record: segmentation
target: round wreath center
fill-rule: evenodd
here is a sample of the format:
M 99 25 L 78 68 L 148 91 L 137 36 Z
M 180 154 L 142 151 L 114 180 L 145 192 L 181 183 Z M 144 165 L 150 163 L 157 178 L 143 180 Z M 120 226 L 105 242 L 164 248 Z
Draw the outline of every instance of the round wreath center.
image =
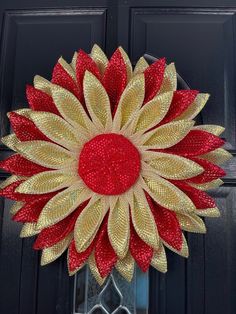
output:
M 128 139 L 121 135 L 110 133 L 108 134 L 101 134 L 95 137 L 86 143 L 85 144 L 80 154 L 78 170 L 80 176 L 88 187 L 96 193 L 108 195 L 115 195 L 123 193 L 131 187 L 136 181 L 139 175 L 141 166 L 139 151 L 137 149 Z

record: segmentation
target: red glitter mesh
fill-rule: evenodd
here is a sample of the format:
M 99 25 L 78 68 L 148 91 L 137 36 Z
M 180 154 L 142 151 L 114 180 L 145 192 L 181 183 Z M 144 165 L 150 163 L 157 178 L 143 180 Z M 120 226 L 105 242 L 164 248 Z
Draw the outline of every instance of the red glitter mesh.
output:
M 73 240 L 70 245 L 68 249 L 68 263 L 69 271 L 72 272 L 74 271 L 84 264 L 84 263 L 90 255 L 92 252 L 94 247 L 95 241 L 93 241 L 89 247 L 84 251 L 80 253 L 77 252 L 75 245 L 75 241 Z
M 192 104 L 196 97 L 198 93 L 198 91 L 194 90 L 177 90 L 179 91 L 175 91 L 173 97 L 170 107 L 166 115 L 160 124 L 164 124 L 170 122 L 181 114 Z
M 224 140 L 212 134 L 205 131 L 199 130 L 191 130 L 187 135 L 185 138 L 175 145 L 170 148 L 163 150 L 166 152 L 180 155 L 188 157 L 194 156 L 201 155 L 216 149 L 220 147 L 224 144 Z
M 78 171 L 80 176 L 88 187 L 96 193 L 107 195 L 115 195 L 123 193 L 135 183 L 139 175 L 140 169 L 140 156 L 138 151 L 132 143 L 122 135 L 115 134 L 109 133 L 111 134 L 102 134 L 95 137 L 84 145 L 79 158 L 79 164 Z
M 127 82 L 127 77 L 126 66 L 123 58 L 121 53 L 118 48 L 112 56 L 108 64 L 104 73 L 103 82 L 103 84 L 108 94 L 110 99 L 111 105 L 112 114 L 114 115 L 120 98 L 126 86 Z
M 95 256 L 96 264 L 100 273 L 101 277 L 105 277 L 109 274 L 116 263 L 117 261 L 117 256 L 115 252 L 110 243 L 107 230 L 107 218 L 103 223 L 100 229 L 99 235 L 98 236 L 95 247 Z
M 45 111 L 57 114 L 59 114 L 59 113 L 53 101 L 52 97 L 47 94 L 44 92 L 38 89 L 37 89 L 30 85 L 27 85 L 26 88 L 26 93 L 27 99 L 31 109 L 38 111 Z
M 27 118 L 12 111 L 9 115 L 11 126 L 16 135 L 18 139 L 22 141 L 26 141 L 41 140 L 50 141 L 36 126 L 34 123 Z
M 19 154 L 15 154 L 0 162 L 0 168 L 6 171 L 16 175 L 25 176 L 31 176 L 46 170 L 48 170 L 49 169 L 39 165 L 38 165 L 26 159 L 20 155 Z
M 181 182 L 176 180 L 174 181 L 170 181 L 173 183 L 189 197 L 192 201 L 198 210 L 199 209 L 203 209 L 212 208 L 216 207 L 216 204 L 213 198 L 211 198 L 208 194 L 203 191 L 197 189 L 193 187 L 182 181 Z
M 144 72 L 145 80 L 145 96 L 144 103 L 146 103 L 152 99 L 157 93 L 160 89 L 161 85 L 163 81 L 165 68 L 165 58 L 163 58 L 158 60 L 147 68 Z
M 74 226 L 77 219 L 80 214 L 85 207 L 88 203 L 88 201 L 85 201 L 72 213 L 70 215 L 54 225 L 46 228 L 41 231 L 36 240 L 34 244 L 34 249 L 38 250 L 41 249 L 52 246 L 63 239 L 71 232 L 74 230 Z
M 28 222 L 37 222 L 38 219 L 41 212 L 43 208 L 49 200 L 51 198 L 47 196 L 43 196 L 43 197 L 34 200 L 25 204 L 12 218 L 14 221 L 23 222 L 23 223 Z
M 188 181 L 186 182 L 199 183 L 205 183 L 219 178 L 225 176 L 225 172 L 223 169 L 216 165 L 206 160 L 205 160 L 198 158 L 190 158 L 204 168 L 204 172 L 199 175 L 185 181 Z
M 60 86 L 64 88 L 72 93 L 81 101 L 82 101 L 82 90 L 80 90 L 78 86 L 74 80 L 66 71 L 58 61 L 53 70 L 52 78 L 51 82 Z
M 130 250 L 131 254 L 143 272 L 145 272 L 148 270 L 153 254 L 153 249 L 140 238 L 136 232 L 131 222 L 130 229 Z
M 153 214 L 157 227 L 160 237 L 168 244 L 175 249 L 179 251 L 181 250 L 183 241 L 182 238 L 182 234 L 179 222 L 174 212 L 163 207 L 158 204 L 146 193 L 146 197 Z

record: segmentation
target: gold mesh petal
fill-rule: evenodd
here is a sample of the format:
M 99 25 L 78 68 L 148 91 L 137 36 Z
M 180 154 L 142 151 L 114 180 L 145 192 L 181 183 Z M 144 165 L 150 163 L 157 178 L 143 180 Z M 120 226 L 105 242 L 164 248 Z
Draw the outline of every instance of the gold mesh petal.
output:
M 189 159 L 179 156 L 171 154 L 161 153 L 157 152 L 152 154 L 152 159 L 146 162 L 157 171 L 156 172 L 156 173 L 161 176 L 168 179 L 178 180 L 182 180 L 191 178 L 198 175 L 204 171 L 204 169 L 196 163 L 192 161 Z
M 100 81 L 91 73 L 87 71 L 86 70 L 83 82 L 83 86 L 84 94 L 86 105 L 93 122 L 97 124 L 97 123 L 105 128 L 107 128 L 111 127 L 112 120 L 110 107 L 110 103 L 109 98 L 105 89 L 102 85 Z
M 82 252 L 88 248 L 95 236 L 108 209 L 105 205 L 101 198 L 95 201 L 93 197 L 89 203 L 83 210 L 81 214 L 79 216 L 76 222 L 74 231 L 74 235 L 76 248 L 78 252 Z
M 98 270 L 95 259 L 94 253 L 92 253 L 89 258 L 88 260 L 88 264 L 91 272 L 96 280 L 100 286 L 105 282 L 106 278 L 107 277 L 102 278 Z
M 16 147 L 16 143 L 17 144 L 20 142 L 16 136 L 15 134 L 11 134 L 6 136 L 2 138 L 1 139 L 2 143 L 8 147 L 9 148 L 13 150 L 13 151 L 17 151 Z
M 114 125 L 116 129 L 122 128 L 126 126 L 133 118 L 135 114 L 141 107 L 142 106 L 145 94 L 145 82 L 144 75 L 140 74 L 133 77 L 126 87 L 120 99 L 114 120 Z
M 146 243 L 155 249 L 158 249 L 159 245 L 159 237 L 155 221 L 152 213 L 148 204 L 145 196 L 142 190 L 138 190 L 133 196 L 134 200 L 132 205 L 131 203 L 131 215 L 133 224 L 136 231 L 140 238 Z
M 134 271 L 134 267 L 135 265 L 134 260 L 129 251 L 126 256 L 123 259 L 119 259 L 116 264 L 116 268 L 123 278 L 124 277 L 128 282 L 132 282 L 131 281 L 133 277 Z
M 70 64 L 71 66 L 74 70 L 75 72 L 76 70 L 76 64 L 78 53 L 76 52 L 75 51 Z
M 37 235 L 40 231 L 41 230 L 36 229 L 36 223 L 25 223 L 22 228 L 21 230 L 20 237 L 22 238 L 29 237 Z
M 76 184 L 70 187 L 59 193 L 49 200 L 42 210 L 37 223 L 37 228 L 42 229 L 50 226 L 55 224 L 63 219 L 73 212 L 81 203 L 88 199 L 90 195 L 84 191 L 84 188 Z
M 188 184 L 200 190 L 206 191 L 204 190 L 209 190 L 217 188 L 223 184 L 224 183 L 221 179 L 218 179 L 208 182 L 200 184 L 190 183 Z
M 129 213 L 129 208 L 128 203 L 123 201 L 120 198 L 115 205 L 114 207 L 110 208 L 109 216 L 108 221 L 108 234 L 110 242 L 112 246 L 119 258 L 124 258 L 127 252 L 129 245 L 130 228 Z
M 48 94 L 49 95 L 51 95 L 51 89 L 52 83 L 46 79 L 38 75 L 37 74 L 34 78 L 34 86 L 35 88 L 40 90 Z
M 138 73 L 143 73 L 149 66 L 148 62 L 146 61 L 144 57 L 141 57 L 137 62 L 134 69 L 133 75 L 140 74 Z
M 200 216 L 205 217 L 220 217 L 221 214 L 220 213 L 219 209 L 216 207 L 212 208 L 202 209 L 196 209 L 195 213 Z
M 127 76 L 127 80 L 129 83 L 130 78 L 131 80 L 132 74 L 132 65 L 128 56 L 124 49 L 121 47 L 119 47 L 119 52 L 120 50 L 121 54 L 126 66 Z
M 210 95 L 209 94 L 199 93 L 196 97 L 192 104 L 184 111 L 181 115 L 174 119 L 175 121 L 184 119 L 188 120 L 192 120 L 193 119 L 198 115 L 205 105 L 208 100 Z
M 192 121 L 180 120 L 181 121 L 171 122 L 163 125 L 154 130 L 149 132 L 142 136 L 142 139 L 143 145 L 154 149 L 161 149 L 168 148 L 176 144 L 184 138 L 189 132 L 194 124 L 194 122 Z
M 212 125 L 208 124 L 210 125 L 204 125 L 194 126 L 193 129 L 201 130 L 206 131 L 215 135 L 218 136 L 222 134 L 224 132 L 225 128 L 221 126 L 217 125 Z
M 162 243 L 160 242 L 158 250 L 154 251 L 153 258 L 152 256 L 151 264 L 154 268 L 163 273 L 166 273 L 167 271 L 167 260 L 166 256 L 165 249 Z
M 81 127 L 85 129 L 89 128 L 91 124 L 91 122 L 86 113 L 82 105 L 76 97 L 71 93 L 67 90 L 57 85 L 53 85 L 52 90 L 52 96 L 55 104 L 60 113 L 66 121 L 72 125 L 77 129 L 81 129 Z
M 224 163 L 233 157 L 229 152 L 221 148 L 219 148 L 215 150 L 210 152 L 203 155 L 200 155 L 199 157 L 206 160 L 218 165 Z
M 161 87 L 159 91 L 159 94 L 165 93 L 171 91 L 175 91 L 177 87 L 177 76 L 176 69 L 174 63 L 170 63 L 172 64 L 167 65 L 165 69 L 163 82 L 162 83 Z
M 159 95 L 155 97 L 149 102 L 144 105 L 141 109 L 138 114 L 135 124 L 134 132 L 143 132 L 157 125 L 164 117 L 168 111 L 172 100 L 173 94 L 173 92 L 170 92 Z
M 105 54 L 100 47 L 96 44 L 95 44 L 92 49 L 91 52 L 91 57 L 95 62 L 97 65 L 99 69 L 102 76 L 107 66 L 108 62 L 108 60 Z
M 62 255 L 68 247 L 73 237 L 73 234 L 71 233 L 62 240 L 50 247 L 46 248 L 42 250 L 41 261 L 41 266 L 47 265 L 48 264 L 54 261 Z
M 206 233 L 206 228 L 204 223 L 200 217 L 193 213 L 185 214 L 180 214 L 178 213 L 176 214 L 180 224 L 181 228 L 186 231 L 200 233 Z
M 56 170 L 51 170 L 53 171 L 48 171 L 42 172 L 33 176 L 26 180 L 17 187 L 16 192 L 28 194 L 42 194 L 51 192 L 56 191 L 69 186 L 78 181 L 78 177 L 76 174 L 72 173 L 66 173 L 62 171 Z
M 184 235 L 182 233 L 182 241 L 183 239 L 182 249 L 179 251 L 178 251 L 172 247 L 164 241 L 162 239 L 163 244 L 169 249 L 175 253 L 177 253 L 179 255 L 187 258 L 189 255 L 189 251 L 188 247 L 187 242 Z
M 15 202 L 12 206 L 10 210 L 10 214 L 13 215 L 14 215 L 23 207 L 25 203 L 20 201 L 19 202 Z
M 66 121 L 55 114 L 47 112 L 34 112 L 32 111 L 30 115 L 31 120 L 33 121 L 40 131 L 44 133 L 48 138 L 57 143 L 71 150 L 73 149 L 77 149 L 79 145 L 79 135 L 71 125 L 66 122 Z
M 181 212 L 192 212 L 196 209 L 190 198 L 173 184 L 166 180 L 156 175 L 149 175 L 144 174 L 144 182 L 143 187 L 153 198 L 156 202 L 162 206 L 174 211 Z
M 42 166 L 54 169 L 59 169 L 67 166 L 77 159 L 67 150 L 55 144 L 44 141 L 36 140 L 34 141 L 27 141 L 18 143 L 16 146 L 18 152 L 27 159 Z
M 61 56 L 58 61 L 65 71 L 72 77 L 75 82 L 76 80 L 76 75 L 74 70 L 71 66 L 71 65 L 66 62 Z
M 19 180 L 21 180 L 25 178 L 20 176 L 14 175 L 13 175 L 11 176 L 4 181 L 0 184 L 0 189 L 3 189 L 9 185 Z

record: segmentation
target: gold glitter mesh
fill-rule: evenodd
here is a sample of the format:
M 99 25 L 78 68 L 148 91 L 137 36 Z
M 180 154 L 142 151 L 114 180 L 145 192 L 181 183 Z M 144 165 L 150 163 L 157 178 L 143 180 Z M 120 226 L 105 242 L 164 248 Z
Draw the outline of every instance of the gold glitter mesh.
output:
M 175 91 L 177 87 L 177 75 L 174 63 L 170 63 L 172 64 L 167 65 L 165 69 L 163 82 L 162 83 L 161 87 L 159 91 L 159 94 L 165 93 L 171 91 Z
M 184 119 L 191 120 L 195 118 L 203 108 L 208 100 L 210 95 L 209 94 L 205 94 L 201 93 L 199 94 L 198 94 L 192 104 L 180 115 L 176 118 L 174 119 L 175 121 Z
M 104 204 L 101 199 L 96 200 L 98 201 L 91 200 L 91 202 L 84 208 L 82 212 L 79 216 L 76 222 L 74 234 L 76 248 L 78 252 L 82 252 L 82 251 L 86 250 L 91 243 L 95 236 L 99 228 L 106 213 L 108 208 L 105 207 Z
M 71 233 L 62 240 L 50 247 L 46 248 L 42 250 L 41 262 L 41 266 L 47 265 L 48 264 L 52 262 L 61 256 L 65 251 L 68 247 L 73 237 L 73 234 Z
M 76 81 L 76 75 L 74 70 L 61 56 L 58 61 L 60 64 L 69 75 Z
M 78 180 L 78 177 L 74 174 L 67 173 L 55 170 L 56 171 L 46 171 L 35 175 L 31 177 L 22 183 L 17 187 L 16 191 L 20 193 L 31 194 L 42 194 L 59 190 L 60 189 L 67 187 L 71 185 L 76 181 Z
M 23 177 L 15 175 L 13 175 L 11 176 L 4 181 L 0 184 L 0 189 L 3 189 L 9 185 L 19 180 L 23 179 Z
M 195 122 L 191 121 L 181 120 L 180 121 L 168 123 L 154 130 L 149 132 L 145 135 L 143 135 L 143 140 L 144 145 L 154 149 L 159 149 L 168 148 L 176 144 L 184 138 L 188 133 L 191 129 Z
M 43 208 L 38 220 L 37 228 L 42 229 L 57 223 L 66 217 L 76 209 L 83 201 L 87 200 L 87 195 L 83 195 L 82 192 L 84 188 L 73 186 L 57 194 L 51 199 L 48 202 Z
M 21 230 L 20 237 L 22 238 L 29 237 L 37 235 L 37 234 L 41 231 L 36 229 L 36 223 L 25 223 L 22 228 Z
M 25 203 L 23 202 L 18 201 L 20 202 L 15 202 L 12 206 L 10 210 L 10 214 L 13 215 L 14 215 L 23 207 Z
M 206 131 L 213 134 L 217 136 L 221 135 L 221 133 L 223 133 L 225 129 L 224 127 L 216 125 L 198 125 L 200 126 L 196 126 L 192 129 L 196 129 Z
M 151 128 L 157 125 L 164 117 L 168 111 L 172 100 L 173 94 L 172 92 L 168 92 L 170 93 L 165 93 L 161 95 L 159 95 L 155 97 L 149 102 L 145 104 L 140 111 L 138 115 L 135 130 L 135 132 L 146 131 Z
M 142 105 L 144 100 L 145 92 L 145 83 L 144 76 L 143 74 L 139 74 L 134 77 L 129 83 L 125 89 L 121 97 L 115 117 L 114 122 L 114 124 L 121 128 L 125 126 L 127 123 L 131 121 L 135 113 Z
M 207 160 L 215 164 L 219 165 L 226 162 L 227 161 L 233 157 L 229 152 L 221 148 L 219 148 L 215 150 L 200 156 L 199 157 L 203 159 Z
M 165 178 L 169 179 L 182 180 L 190 178 L 195 176 L 198 175 L 204 171 L 204 169 L 196 163 L 186 158 L 179 156 L 171 154 L 159 153 L 155 153 L 152 160 L 148 161 L 148 164 L 153 167 L 156 171 L 157 174 Z
M 108 62 L 108 60 L 105 54 L 99 46 L 95 44 L 92 49 L 91 52 L 91 58 L 94 60 L 97 65 L 99 69 L 101 74 L 103 74 L 107 66 Z
M 94 253 L 93 253 L 89 256 L 88 263 L 89 267 L 91 272 L 97 281 L 99 285 L 101 285 L 105 282 L 106 278 L 107 277 L 102 278 L 100 274 L 96 265 L 95 256 L 94 258 Z
M 175 211 L 180 212 L 190 212 L 195 210 L 195 207 L 189 197 L 175 186 L 166 180 L 161 178 L 157 176 L 153 177 L 145 176 L 144 179 L 146 186 L 144 184 L 144 189 L 153 197 L 156 202 L 162 206 Z
M 140 190 L 132 197 L 134 197 L 134 201 L 132 205 L 131 206 L 131 215 L 133 224 L 136 231 L 140 238 L 146 243 L 152 247 L 156 249 L 159 247 L 159 239 L 158 232 L 157 230 L 155 221 L 149 206 L 147 202 L 144 194 L 142 190 Z
M 214 208 L 209 208 L 201 210 L 200 209 L 196 209 L 195 213 L 200 216 L 205 217 L 220 217 L 220 212 L 218 208 L 216 207 Z
M 44 78 L 38 75 L 37 74 L 34 78 L 34 87 L 48 94 L 49 95 L 51 95 L 51 89 L 52 83 Z
M 131 80 L 132 74 L 132 66 L 129 58 L 127 54 L 122 47 L 119 47 L 119 52 L 120 50 L 123 59 L 126 66 L 127 76 L 127 80 L 129 83 L 130 78 Z
M 180 214 L 178 213 L 176 214 L 180 224 L 181 228 L 186 231 L 198 233 L 206 233 L 206 228 L 204 223 L 200 217 L 193 213 L 187 214 Z
M 154 252 L 151 262 L 151 265 L 156 269 L 163 273 L 166 273 L 167 271 L 167 262 L 165 250 L 163 245 L 160 241 L 159 249 L 155 251 Z
M 107 127 L 107 126 L 111 125 L 112 120 L 111 116 L 110 103 L 109 98 L 106 91 L 98 79 L 91 73 L 87 71 L 86 72 L 84 78 L 83 85 L 84 95 L 87 108 L 94 123 L 95 122 L 100 122 L 103 127 Z
M 134 271 L 134 264 L 135 266 L 134 260 L 129 251 L 125 257 L 126 258 L 120 259 L 118 260 L 115 267 L 121 275 L 122 276 L 130 283 L 133 277 Z
M 118 200 L 114 207 L 110 209 L 108 223 L 108 235 L 112 246 L 119 258 L 124 258 L 127 252 L 129 245 L 130 228 L 129 211 L 128 203 L 122 202 Z
M 163 244 L 172 251 L 179 255 L 187 258 L 189 255 L 189 251 L 188 247 L 187 242 L 183 234 L 182 235 L 182 241 L 183 239 L 182 249 L 179 251 L 175 249 L 168 244 L 164 241 L 162 239 Z
M 45 167 L 55 169 L 59 169 L 67 166 L 71 163 L 76 160 L 74 156 L 65 149 L 55 144 L 49 142 L 37 140 L 35 141 L 31 141 L 21 142 L 18 144 L 16 146 L 18 152 L 27 159 Z
M 77 149 L 79 144 L 79 135 L 65 120 L 54 114 L 47 112 L 34 112 L 32 111 L 30 115 L 31 120 L 33 121 L 40 131 L 42 131 L 48 138 L 57 143 L 69 149 L 73 148 Z
M 144 69 L 147 69 L 149 65 L 145 59 L 143 58 L 145 57 L 141 57 L 137 62 L 134 69 L 133 75 L 140 74 L 138 73 L 142 73 L 146 70 Z
M 52 96 L 55 104 L 60 113 L 67 122 L 71 124 L 77 129 L 83 127 L 81 128 L 87 129 L 91 123 L 83 107 L 79 101 L 73 94 L 61 87 L 56 85 L 53 85 L 52 90 Z
M 17 151 L 16 147 L 16 143 L 17 144 L 20 142 L 16 136 L 15 134 L 11 134 L 9 135 L 8 135 L 4 137 L 1 139 L 2 143 L 14 151 Z
M 220 179 L 215 179 L 217 180 L 213 180 L 213 181 L 200 184 L 190 183 L 188 184 L 200 190 L 204 190 L 203 191 L 217 188 L 223 184 L 223 181 Z

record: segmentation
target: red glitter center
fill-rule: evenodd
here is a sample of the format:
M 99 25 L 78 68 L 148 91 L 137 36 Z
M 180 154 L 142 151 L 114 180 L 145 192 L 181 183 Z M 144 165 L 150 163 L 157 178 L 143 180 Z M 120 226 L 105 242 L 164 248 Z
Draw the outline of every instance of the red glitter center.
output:
M 99 194 L 110 195 L 115 195 L 123 193 L 135 183 L 139 175 L 141 165 L 139 152 L 136 148 L 128 139 L 121 135 L 111 133 L 109 134 L 100 134 L 85 144 L 80 154 L 78 170 L 80 176 L 88 187 L 95 192 Z

